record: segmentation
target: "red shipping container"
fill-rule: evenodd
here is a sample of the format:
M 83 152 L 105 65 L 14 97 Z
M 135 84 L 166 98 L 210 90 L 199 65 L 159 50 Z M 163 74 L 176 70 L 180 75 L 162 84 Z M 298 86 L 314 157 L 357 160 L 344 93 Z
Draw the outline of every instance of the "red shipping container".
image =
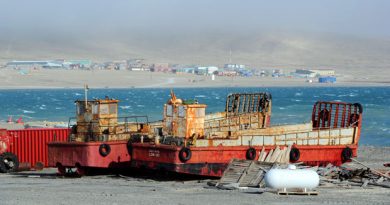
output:
M 10 139 L 8 148 L 6 152 L 11 152 L 17 156 L 20 163 L 28 164 L 33 167 L 39 168 L 48 167 L 48 143 L 56 141 L 60 142 L 67 141 L 70 129 L 66 128 L 29 128 L 31 129 L 13 130 L 8 130 L 7 133 Z

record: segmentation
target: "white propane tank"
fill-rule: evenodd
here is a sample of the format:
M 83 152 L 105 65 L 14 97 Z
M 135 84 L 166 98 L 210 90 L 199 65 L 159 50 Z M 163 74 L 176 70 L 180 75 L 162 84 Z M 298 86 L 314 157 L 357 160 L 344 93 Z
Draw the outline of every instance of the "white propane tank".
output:
M 265 174 L 265 180 L 266 186 L 275 189 L 288 189 L 295 188 L 308 189 L 312 189 L 318 186 L 320 181 L 319 176 L 314 170 L 306 169 L 298 169 L 293 165 L 286 169 L 272 169 Z

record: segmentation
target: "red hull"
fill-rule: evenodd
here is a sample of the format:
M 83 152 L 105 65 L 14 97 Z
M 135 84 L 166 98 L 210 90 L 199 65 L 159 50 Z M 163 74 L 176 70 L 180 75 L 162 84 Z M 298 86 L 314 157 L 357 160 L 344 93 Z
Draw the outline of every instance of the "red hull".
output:
M 110 142 L 57 142 L 49 143 L 49 166 L 58 167 L 64 167 L 68 168 L 77 167 L 100 168 L 109 168 L 126 167 L 130 166 L 131 157 L 127 149 L 127 141 L 112 141 Z M 106 156 L 102 156 L 99 151 L 99 147 L 103 144 L 107 144 L 110 148 L 110 153 Z
M 158 169 L 175 172 L 189 174 L 220 177 L 227 166 L 231 159 L 235 158 L 240 159 L 245 159 L 248 146 L 231 146 L 209 147 L 190 147 L 192 155 L 188 162 L 183 163 L 179 158 L 179 154 L 181 147 L 166 145 L 157 145 L 134 143 L 133 145 L 132 160 L 132 165 L 136 167 L 144 167 L 152 169 Z M 311 165 L 324 165 L 331 163 L 339 166 L 342 162 L 342 150 L 347 146 L 294 146 L 300 150 L 300 157 L 298 161 Z M 349 145 L 353 152 L 353 156 L 357 157 L 357 145 Z M 258 154 L 263 147 L 254 147 L 257 152 L 256 161 L 258 158 Z M 265 150 L 268 151 L 275 148 L 275 146 L 265 146 Z

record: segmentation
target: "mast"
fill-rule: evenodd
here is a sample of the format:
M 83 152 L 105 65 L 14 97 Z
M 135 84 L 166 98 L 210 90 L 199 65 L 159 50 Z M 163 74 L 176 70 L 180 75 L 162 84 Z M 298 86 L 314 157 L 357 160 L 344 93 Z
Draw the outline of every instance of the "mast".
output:
M 87 106 L 88 102 L 87 104 L 88 97 L 87 94 L 88 96 L 88 89 L 89 89 L 87 84 L 84 85 L 85 97 L 85 109 L 87 110 L 88 109 Z

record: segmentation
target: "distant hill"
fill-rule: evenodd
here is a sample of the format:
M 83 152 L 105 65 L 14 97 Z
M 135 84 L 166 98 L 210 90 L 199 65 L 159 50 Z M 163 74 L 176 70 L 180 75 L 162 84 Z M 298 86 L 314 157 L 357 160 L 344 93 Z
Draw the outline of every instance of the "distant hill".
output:
M 139 32 L 111 33 L 60 33 L 32 35 L 23 34 L 13 35 L 0 34 L 0 61 L 7 61 L 13 59 L 45 59 L 62 58 L 73 59 L 88 58 L 99 61 L 119 59 L 140 58 L 146 59 L 150 62 L 165 62 L 189 64 L 209 64 L 220 65 L 228 62 L 231 49 L 232 63 L 246 64 L 258 67 L 336 67 L 340 69 L 359 69 L 372 68 L 390 70 L 390 39 L 371 39 L 329 34 L 303 34 L 279 32 L 250 32 L 240 31 L 240 34 L 228 32 L 184 32 L 178 31 L 146 33 Z

